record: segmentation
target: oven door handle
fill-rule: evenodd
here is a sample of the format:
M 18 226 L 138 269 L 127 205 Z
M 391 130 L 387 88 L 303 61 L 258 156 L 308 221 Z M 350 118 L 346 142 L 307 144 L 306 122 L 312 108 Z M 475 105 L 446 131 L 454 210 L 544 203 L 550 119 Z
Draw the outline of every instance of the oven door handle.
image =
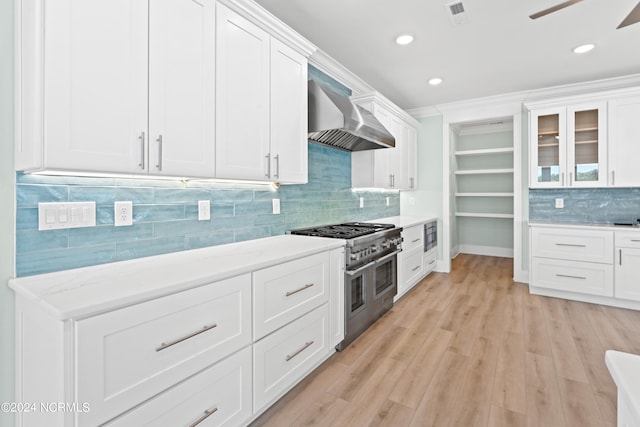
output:
M 348 276 L 353 276 L 366 269 L 376 264 L 376 261 L 372 261 L 360 267 L 355 270 L 345 270 L 345 274 L 350 275 Z
M 394 256 L 395 256 L 401 252 L 403 251 L 400 249 L 383 257 L 376 260 L 375 261 L 376 264 L 379 264 L 385 262 L 390 258 Z

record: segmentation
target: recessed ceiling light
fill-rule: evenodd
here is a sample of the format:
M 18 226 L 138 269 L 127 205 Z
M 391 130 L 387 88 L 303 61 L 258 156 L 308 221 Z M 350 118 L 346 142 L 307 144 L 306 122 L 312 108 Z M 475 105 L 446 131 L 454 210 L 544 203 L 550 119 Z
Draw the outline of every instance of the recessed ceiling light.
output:
M 405 35 L 401 35 L 396 38 L 396 43 L 400 45 L 407 45 L 413 42 L 414 38 L 413 36 L 408 34 L 403 34 Z
M 443 80 L 442 78 L 437 77 L 429 80 L 428 83 L 433 86 L 436 86 L 441 84 Z
M 581 53 L 585 53 L 591 51 L 595 46 L 595 44 L 590 43 L 586 44 L 585 44 L 575 47 L 572 52 L 580 54 Z

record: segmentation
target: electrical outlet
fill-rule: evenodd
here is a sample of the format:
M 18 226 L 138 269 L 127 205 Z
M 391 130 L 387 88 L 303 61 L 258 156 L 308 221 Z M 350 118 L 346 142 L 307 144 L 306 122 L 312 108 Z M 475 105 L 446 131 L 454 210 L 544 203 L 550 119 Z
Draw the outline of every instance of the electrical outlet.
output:
M 359 206 L 360 208 L 364 208 L 364 197 L 360 197 L 359 200 Z
M 131 201 L 116 201 L 114 204 L 114 226 L 129 226 L 133 224 L 133 206 Z
M 280 199 L 272 199 L 272 213 L 275 214 L 280 214 Z
M 203 220 L 210 220 L 210 201 L 208 200 L 199 200 L 198 203 L 198 219 L 202 221 Z
M 555 208 L 561 209 L 564 208 L 564 199 L 562 198 L 556 198 L 555 201 Z
M 415 205 L 415 199 L 414 197 L 410 197 L 409 200 L 409 204 L 411 205 Z

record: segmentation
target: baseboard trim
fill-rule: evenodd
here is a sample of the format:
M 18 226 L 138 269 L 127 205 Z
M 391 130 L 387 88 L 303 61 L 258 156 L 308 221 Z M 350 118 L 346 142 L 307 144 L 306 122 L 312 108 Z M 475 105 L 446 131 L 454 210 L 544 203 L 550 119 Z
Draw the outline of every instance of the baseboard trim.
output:
M 459 253 L 463 253 L 467 254 L 489 256 L 512 258 L 514 257 L 514 250 L 511 248 L 503 248 L 487 246 L 471 245 L 459 245 Z

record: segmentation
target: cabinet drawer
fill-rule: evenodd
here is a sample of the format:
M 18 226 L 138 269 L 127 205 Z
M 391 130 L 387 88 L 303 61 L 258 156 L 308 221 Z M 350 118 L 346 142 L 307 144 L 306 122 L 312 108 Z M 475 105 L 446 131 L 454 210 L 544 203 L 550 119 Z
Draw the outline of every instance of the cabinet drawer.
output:
M 328 305 L 326 304 L 254 344 L 254 412 L 258 411 L 298 382 L 309 370 L 325 358 L 330 353 L 329 340 L 329 314 Z
M 539 258 L 533 257 L 532 262 L 531 279 L 530 286 L 545 288 L 603 296 L 613 296 L 613 266 L 604 264 L 590 263 Z
M 424 244 L 423 240 L 424 238 L 424 224 L 403 229 L 402 234 L 403 240 L 402 245 L 403 251 L 410 251 L 415 248 L 419 247 L 423 248 Z
M 95 425 L 108 420 L 250 343 L 251 291 L 250 274 L 241 276 L 175 294 L 80 321 L 76 324 L 77 390 L 77 400 L 90 403 L 92 411 L 78 415 L 82 425 Z
M 436 266 L 437 260 L 437 251 L 435 247 L 427 252 L 423 253 L 423 263 L 425 272 L 430 272 L 434 270 Z
M 410 252 L 404 253 L 403 249 L 403 262 L 402 260 L 403 276 L 406 284 L 410 285 L 414 282 L 422 275 L 423 269 L 423 252 L 421 248 L 418 248 Z
M 329 295 L 329 286 L 330 257 L 329 253 L 325 252 L 264 269 L 253 273 L 253 306 L 254 310 L 253 325 L 254 341 L 259 339 L 328 301 Z
M 251 348 L 247 347 L 239 352 L 181 383 L 106 425 L 113 427 L 138 426 L 190 426 L 202 419 L 200 426 L 237 426 L 252 417 L 251 392 L 252 377 L 251 372 Z
M 546 228 L 536 228 L 534 227 L 531 234 L 532 256 L 537 257 L 612 264 L 613 262 L 613 232 L 596 230 L 581 230 Z
M 640 248 L 640 232 L 615 232 L 615 243 L 616 247 L 636 248 Z

